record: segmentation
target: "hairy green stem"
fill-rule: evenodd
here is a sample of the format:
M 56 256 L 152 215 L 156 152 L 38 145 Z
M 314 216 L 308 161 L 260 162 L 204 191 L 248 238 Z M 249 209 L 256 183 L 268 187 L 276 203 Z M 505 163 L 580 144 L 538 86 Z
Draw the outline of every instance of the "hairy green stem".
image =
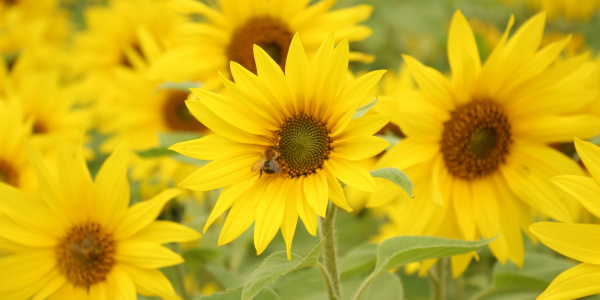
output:
M 336 206 L 329 203 L 329 207 L 326 219 L 320 218 L 321 228 L 321 236 L 325 238 L 322 255 L 325 269 L 330 279 L 334 294 L 336 295 L 338 299 L 341 299 L 340 284 L 340 277 L 338 272 L 337 257 L 337 252 L 335 236 L 334 224 L 337 208 Z
M 446 300 L 446 281 L 448 266 L 448 259 L 439 259 L 438 261 L 430 271 L 428 275 L 432 291 L 432 299 L 437 300 Z
M 316 263 L 316 264 L 312 266 L 317 269 L 321 274 L 324 280 L 327 290 L 329 299 L 335 300 L 339 299 L 335 293 L 334 292 L 332 284 L 328 273 L 324 266 L 320 263 Z

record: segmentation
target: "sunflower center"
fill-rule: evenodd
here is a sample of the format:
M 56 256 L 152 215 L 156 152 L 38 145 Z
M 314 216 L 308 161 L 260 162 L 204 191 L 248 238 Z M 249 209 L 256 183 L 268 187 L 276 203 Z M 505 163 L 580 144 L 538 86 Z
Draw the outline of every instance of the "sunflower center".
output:
M 43 134 L 48 132 L 48 129 L 46 125 L 40 121 L 38 120 L 36 120 L 33 125 L 32 132 L 33 130 L 33 134 Z
M 18 173 L 12 165 L 7 162 L 3 160 L 0 160 L 0 181 L 13 186 L 17 186 L 19 182 L 19 175 Z
M 477 100 L 461 106 L 452 112 L 450 120 L 444 123 L 444 130 L 442 135 L 441 150 L 448 171 L 455 177 L 467 180 L 472 180 L 486 176 L 496 171 L 500 165 L 504 163 L 509 152 L 509 148 L 512 143 L 511 134 L 511 127 L 507 116 L 503 108 L 495 102 L 484 100 Z
M 253 54 L 253 45 L 256 44 L 266 51 L 281 68 L 284 69 L 288 51 L 293 35 L 287 24 L 278 19 L 267 16 L 250 19 L 244 24 L 235 29 L 232 36 L 226 51 L 229 60 L 234 61 L 256 74 L 256 66 Z
M 73 285 L 87 288 L 91 285 L 104 281 L 115 264 L 115 242 L 113 236 L 103 231 L 99 224 L 95 223 L 87 223 L 87 224 L 76 226 L 71 229 L 56 249 L 56 254 L 59 268 L 62 273 Z
M 319 121 L 314 117 L 305 114 L 301 114 L 290 118 L 282 124 L 281 129 L 275 132 L 275 138 L 277 142 L 276 147 L 280 154 L 278 161 L 281 169 L 281 173 L 293 177 L 312 174 L 322 167 L 331 150 L 329 132 L 325 123 Z
M 168 128 L 174 131 L 185 131 L 202 132 L 206 131 L 206 127 L 195 118 L 189 111 L 185 103 L 188 96 L 187 92 L 176 90 L 164 90 L 166 99 L 163 108 L 163 118 Z

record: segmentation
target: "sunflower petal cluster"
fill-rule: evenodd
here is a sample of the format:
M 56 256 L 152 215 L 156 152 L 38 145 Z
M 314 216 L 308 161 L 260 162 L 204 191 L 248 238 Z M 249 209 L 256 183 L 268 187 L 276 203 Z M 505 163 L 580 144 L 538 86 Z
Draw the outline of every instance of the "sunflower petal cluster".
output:
M 562 174 L 583 175 L 581 168 L 567 156 L 548 146 L 549 143 L 569 142 L 573 137 L 590 138 L 599 133 L 600 119 L 580 110 L 595 99 L 597 91 L 588 88 L 583 84 L 594 69 L 594 65 L 583 55 L 557 62 L 558 56 L 569 41 L 569 37 L 540 49 L 546 14 L 539 13 L 527 21 L 509 38 L 509 33 L 514 22 L 512 18 L 500 40 L 483 65 L 472 30 L 461 12 L 457 10 L 451 22 L 447 49 L 451 72 L 449 77 L 409 56 L 404 56 L 408 68 L 419 87 L 417 92 L 407 92 L 398 97 L 400 127 L 407 137 L 388 151 L 376 167 L 395 167 L 405 171 L 415 183 L 415 199 L 410 199 L 393 186 L 382 186 L 372 198 L 369 206 L 389 204 L 388 215 L 392 221 L 395 234 L 415 234 L 438 235 L 469 240 L 498 236 L 488 247 L 502 263 L 508 259 L 521 266 L 524 261 L 521 232 L 528 233 L 528 228 L 537 214 L 566 222 L 575 221 L 571 197 L 557 188 L 549 178 Z M 462 273 L 476 253 L 452 257 L 453 274 L 458 277 Z M 403 201 L 393 201 L 403 196 Z
M 179 185 L 196 190 L 209 190 L 224 187 L 205 226 L 204 231 L 222 214 L 230 209 L 219 239 L 219 245 L 231 242 L 254 223 L 254 241 L 258 255 L 262 253 L 280 228 L 285 241 L 289 257 L 298 217 L 302 220 L 309 233 L 315 236 L 317 229 L 317 216 L 325 217 L 329 200 L 340 208 L 350 211 L 339 181 L 368 192 L 375 192 L 375 181 L 359 161 L 375 155 L 390 145 L 385 140 L 372 136 L 389 121 L 389 117 L 380 115 L 353 117 L 360 104 L 369 96 L 385 71 L 373 71 L 350 82 L 346 81 L 349 53 L 347 39 L 335 46 L 332 34 L 323 44 L 310 62 L 297 33 L 292 40 L 286 63 L 285 73 L 267 53 L 258 46 L 254 46 L 254 56 L 257 68 L 257 75 L 235 62 L 231 62 L 231 73 L 235 82 L 222 78 L 228 94 L 216 94 L 203 89 L 191 89 L 199 99 L 186 102 L 192 114 L 215 133 L 200 139 L 175 144 L 170 149 L 191 157 L 212 161 L 186 179 Z
M 35 169 L 40 188 L 40 193 L 25 193 L 0 182 L 0 222 L 2 229 L 0 233 L 0 251 L 7 253 L 0 260 L 0 294 L 3 299 L 136 299 L 136 292 L 149 296 L 159 296 L 165 299 L 179 299 L 168 279 L 156 269 L 184 262 L 180 256 L 161 244 L 194 240 L 200 237 L 196 231 L 175 223 L 155 220 L 164 204 L 178 194 L 179 190 L 169 189 L 151 199 L 129 206 L 130 188 L 126 176 L 129 154 L 122 145 L 105 162 L 93 181 L 88 170 L 81 150 L 73 157 L 67 147 L 61 147 L 55 165 L 47 165 L 36 150 L 29 148 L 29 159 Z

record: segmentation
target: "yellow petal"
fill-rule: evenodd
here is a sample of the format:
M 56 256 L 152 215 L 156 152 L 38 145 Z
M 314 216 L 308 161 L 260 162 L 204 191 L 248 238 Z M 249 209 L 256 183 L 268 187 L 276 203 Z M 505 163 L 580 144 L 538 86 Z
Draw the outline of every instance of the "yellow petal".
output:
M 297 182 L 290 182 L 288 195 L 285 200 L 285 210 L 281 225 L 281 232 L 285 242 L 288 260 L 291 260 L 291 247 L 297 224 L 298 217 L 297 204 L 298 201 L 302 201 L 302 199 L 297 199 L 297 187 L 293 187 L 293 185 L 297 185 Z
M 296 204 L 299 217 L 300 217 L 304 224 L 306 229 L 311 235 L 315 236 L 317 231 L 317 215 L 307 201 L 306 196 L 304 192 L 304 177 L 300 177 L 296 185 L 296 192 L 298 200 Z
M 198 139 L 181 142 L 170 146 L 169 149 L 189 157 L 204 160 L 217 160 L 226 157 L 235 156 L 236 154 L 251 153 L 261 153 L 266 147 L 262 145 L 239 143 L 217 134 L 212 134 Z
M 33 300 L 41 300 L 46 299 L 60 289 L 66 284 L 68 284 L 66 279 L 63 275 L 59 273 L 58 269 L 54 269 L 48 277 L 47 275 L 48 281 L 44 282 L 43 286 L 36 294 Z
M 500 168 L 503 177 L 512 192 L 520 199 L 539 212 L 563 222 L 572 222 L 573 218 L 570 213 L 561 195 L 557 191 L 557 187 L 550 182 L 549 175 L 545 174 L 533 166 L 530 166 L 528 161 L 519 161 L 516 156 L 512 156 L 510 162 Z
M 230 185 L 249 178 L 255 175 L 251 171 L 252 166 L 260 157 L 260 153 L 248 153 L 216 160 L 209 163 L 189 176 L 178 185 L 194 190 L 211 190 Z
M 118 225 L 114 233 L 114 236 L 117 241 L 126 239 L 132 235 L 138 232 L 150 224 L 157 218 L 166 202 L 167 202 L 181 193 L 181 190 L 175 189 L 169 189 L 162 192 L 158 195 L 149 200 L 138 202 L 129 208 L 125 217 Z
M 455 180 L 453 187 L 453 195 L 452 204 L 454 208 L 455 219 L 462 235 L 463 239 L 471 240 L 476 238 L 476 223 L 474 207 L 474 201 L 475 201 L 471 187 L 469 183 L 462 180 Z
M 541 143 L 568 142 L 572 140 L 575 136 L 583 138 L 590 138 L 598 134 L 597 128 L 600 128 L 600 119 L 590 115 L 580 115 L 561 116 L 551 115 L 544 115 L 533 117 L 529 117 L 511 122 L 513 133 L 518 138 Z
M 254 45 L 254 55 L 256 63 L 257 71 L 258 76 L 268 83 L 266 86 L 275 98 L 280 99 L 285 103 L 288 103 L 288 110 L 292 109 L 289 104 L 293 103 L 286 79 L 282 69 L 264 50 L 257 45 Z M 298 114 L 298 108 L 294 105 L 294 111 Z
M 324 170 L 320 172 L 325 174 L 327 182 L 328 188 L 328 197 L 332 203 L 341 208 L 349 212 L 353 210 L 348 204 L 342 188 L 337 178 L 330 171 Z
M 600 241 L 591 237 L 600 235 L 600 225 L 592 224 L 576 224 L 566 223 L 540 222 L 532 225 L 529 228 L 545 245 L 562 254 L 571 258 L 584 262 L 596 264 L 600 264 Z
M 600 293 L 600 285 L 597 284 L 600 280 L 600 266 L 594 264 L 582 263 L 565 271 L 556 277 L 549 286 L 537 299 L 542 300 L 578 299 L 587 296 L 595 295 Z
M 581 159 L 595 180 L 600 184 L 600 148 L 592 143 L 583 141 L 578 138 L 575 138 L 575 147 Z
M 250 178 L 250 179 L 237 183 L 223 189 L 219 196 L 215 205 L 211 212 L 209 217 L 204 227 L 203 232 L 205 233 L 207 229 L 211 226 L 213 222 L 234 204 L 248 189 L 253 188 L 254 184 L 256 180 L 254 178 Z
M 8 292 L 26 288 L 33 283 L 39 281 L 51 271 L 56 265 L 54 250 L 40 251 L 31 251 L 9 255 L 0 259 L 0 278 L 3 278 L 0 282 L 0 292 Z
M 305 51 L 299 36 L 297 32 L 292 39 L 288 54 L 288 57 L 286 61 L 285 72 L 287 83 L 293 96 L 295 109 L 299 112 L 303 110 L 307 102 L 311 100 L 307 97 L 311 95 L 310 90 L 312 90 L 312 82 L 310 81 L 309 66 Z
M 384 115 L 377 114 L 375 115 L 368 115 L 358 118 L 351 120 L 347 127 L 338 136 L 334 136 L 334 142 L 341 142 L 348 138 L 367 136 L 372 136 L 382 128 L 389 122 L 391 117 Z
M 152 269 L 161 268 L 178 264 L 183 262 L 183 258 L 166 247 L 154 243 L 130 241 L 124 241 L 118 242 L 115 257 L 117 262 L 141 268 Z
M 128 164 L 130 155 L 127 144 L 121 143 L 105 161 L 98 172 L 95 179 L 94 186 L 96 194 L 95 211 L 98 215 L 98 219 L 102 221 L 107 230 L 112 232 L 125 215 L 130 201 L 130 189 L 127 177 Z
M 115 265 L 107 277 L 107 282 L 114 287 L 114 299 L 133 300 L 137 299 L 136 291 L 135 286 L 132 279 L 125 271 L 120 268 L 120 265 Z M 84 299 L 84 297 L 79 298 L 72 298 L 75 299 Z M 86 291 L 87 295 L 87 291 L 83 289 L 80 290 Z
M 352 161 L 334 156 L 333 152 L 325 163 L 325 169 L 330 170 L 336 177 L 346 184 L 373 194 L 376 190 L 375 182 L 367 170 L 358 162 Z
M 133 240 L 141 242 L 149 242 L 161 244 L 167 243 L 192 241 L 200 238 L 201 236 L 198 232 L 186 226 L 174 222 L 157 220 L 153 222 L 129 238 L 129 240 Z
M 2 232 L 0 234 L 4 238 L 22 245 L 35 248 L 54 248 L 58 243 L 60 238 L 46 235 L 45 232 L 35 231 L 29 228 L 21 226 L 17 221 L 13 220 L 7 215 L 2 215 L 0 218 L 0 228 L 2 228 Z
M 303 181 L 304 185 L 304 192 L 306 196 L 306 200 L 316 213 L 318 215 L 324 218 L 325 217 L 328 203 L 328 190 L 327 179 L 323 171 L 318 171 L 314 174 L 305 176 Z
M 600 199 L 600 187 L 594 179 L 581 176 L 564 175 L 562 176 L 557 176 L 552 178 L 553 182 L 562 189 L 572 195 L 590 212 L 600 218 L 600 204 L 597 199 Z
M 457 10 L 454 15 L 451 22 L 448 40 L 448 44 L 447 48 L 449 61 L 452 72 L 452 77 L 455 90 L 460 92 L 459 99 L 460 103 L 464 103 L 470 100 L 472 96 L 472 89 L 481 69 L 481 63 L 474 35 L 467 21 L 460 11 L 461 10 Z
M 362 160 L 377 155 L 390 146 L 389 142 L 381 138 L 373 136 L 364 136 L 360 137 L 356 137 L 344 140 L 345 141 L 336 143 L 335 141 L 332 143 L 333 153 L 339 157 L 350 160 Z
M 175 291 L 171 283 L 162 272 L 154 269 L 144 269 L 126 265 L 122 265 L 120 268 L 132 278 L 136 289 L 139 293 L 145 296 L 157 296 L 166 299 L 171 299 L 175 300 L 180 298 Z
M 288 179 L 277 178 L 269 186 L 265 192 L 263 199 L 261 199 L 256 213 L 256 217 L 254 233 L 254 242 L 257 253 L 259 255 L 263 252 L 279 230 L 285 211 L 285 207 L 288 189 Z
M 422 91 L 427 95 L 427 99 L 432 102 L 435 106 L 447 111 L 453 110 L 455 106 L 455 101 L 452 93 L 450 84 L 446 78 L 438 71 L 432 68 L 425 66 L 411 56 L 403 55 L 403 57 L 410 72 Z
M 235 201 L 229 212 L 220 234 L 218 241 L 218 246 L 231 242 L 244 232 L 255 221 L 257 208 L 260 204 L 260 201 L 263 200 L 263 195 L 265 190 L 272 181 L 272 179 L 264 178 L 258 181 L 256 185 L 246 193 L 239 197 L 239 200 Z
M 480 180 L 473 182 L 473 196 L 474 214 L 477 222 L 477 226 L 483 238 L 490 238 L 500 236 L 489 244 L 490 249 L 497 259 L 504 264 L 508 257 L 508 248 L 504 234 L 501 230 L 501 222 L 515 222 L 512 220 L 502 220 L 500 216 L 500 208 L 497 197 L 497 193 L 493 185 L 493 183 L 487 180 Z

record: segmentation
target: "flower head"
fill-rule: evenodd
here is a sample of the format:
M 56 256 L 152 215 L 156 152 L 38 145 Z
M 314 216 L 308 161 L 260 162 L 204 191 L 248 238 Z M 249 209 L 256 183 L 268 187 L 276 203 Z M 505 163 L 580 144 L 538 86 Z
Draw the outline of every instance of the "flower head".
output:
M 512 17 L 505 32 L 485 63 L 481 63 L 473 32 L 463 15 L 457 10 L 451 23 L 448 44 L 448 56 L 452 73 L 450 80 L 436 70 L 425 66 L 410 56 L 405 56 L 406 63 L 420 89 L 417 93 L 407 92 L 398 96 L 400 129 L 408 136 L 384 155 L 377 167 L 395 167 L 405 171 L 415 183 L 415 199 L 409 199 L 393 187 L 383 187 L 372 198 L 370 205 L 389 203 L 400 196 L 405 198 L 390 204 L 389 215 L 397 228 L 397 234 L 430 234 L 470 240 L 499 236 L 489 246 L 493 254 L 503 263 L 508 259 L 520 265 L 523 261 L 523 250 L 521 234 L 533 221 L 532 211 L 563 221 L 573 221 L 567 202 L 569 198 L 550 182 L 550 177 L 559 174 L 582 174 L 581 169 L 571 159 L 550 147 L 547 143 L 568 142 L 576 135 L 587 138 L 596 135 L 600 126 L 599 118 L 580 112 L 581 108 L 591 102 L 598 93 L 585 87 L 582 79 L 590 75 L 594 67 L 585 56 L 578 56 L 552 65 L 568 42 L 568 38 L 540 49 L 546 14 L 540 13 L 523 24 L 509 40 L 508 35 L 513 23 Z M 454 277 L 461 274 L 475 253 L 452 257 Z
M 285 68 L 291 40 L 296 32 L 301 33 L 307 53 L 313 53 L 330 32 L 336 32 L 339 40 L 361 41 L 371 34 L 371 30 L 364 26 L 356 24 L 370 17 L 372 6 L 362 5 L 337 10 L 329 11 L 336 1 L 322 1 L 309 5 L 309 1 L 293 1 L 277 0 L 273 1 L 255 0 L 221 0 L 214 8 L 197 1 L 187 0 L 181 0 L 173 2 L 183 13 L 200 15 L 206 18 L 206 22 L 189 22 L 183 25 L 181 29 L 186 41 L 184 45 L 170 51 L 154 64 L 151 71 L 154 76 L 173 81 L 199 80 L 204 81 L 204 88 L 211 90 L 221 86 L 218 71 L 230 78 L 228 67 L 230 61 L 234 61 L 256 74 L 257 68 L 253 54 L 253 45 L 258 45 L 269 54 L 278 65 Z M 367 58 L 364 54 L 352 53 L 354 59 Z
M 87 299 L 103 295 L 107 299 L 123 298 L 136 299 L 136 291 L 144 295 L 174 299 L 178 298 L 167 278 L 156 269 L 181 263 L 184 259 L 160 244 L 193 240 L 199 238 L 199 233 L 178 224 L 155 220 L 164 204 L 179 193 L 176 189 L 167 190 L 152 199 L 129 206 L 129 184 L 126 178 L 128 151 L 122 146 L 117 149 L 102 166 L 93 182 L 91 178 L 80 150 L 74 159 L 65 147 L 59 148 L 57 165 L 52 167 L 45 164 L 35 150 L 29 150 L 29 157 L 36 170 L 41 189 L 39 196 L 23 193 L 7 185 L 0 183 L 0 199 L 3 214 L 0 214 L 0 250 L 10 254 L 0 259 L 0 294 L 2 298 L 20 299 L 53 297 L 57 299 Z
M 257 70 L 257 76 L 234 61 L 231 70 L 235 83 L 223 77 L 223 82 L 228 91 L 226 96 L 199 89 L 193 89 L 199 100 L 190 100 L 186 102 L 193 115 L 215 133 L 203 138 L 173 145 L 171 149 L 192 157 L 212 161 L 179 184 L 190 189 L 208 190 L 224 187 L 206 225 L 205 230 L 226 210 L 230 210 L 219 239 L 219 244 L 225 244 L 235 239 L 254 222 L 254 241 L 258 253 L 261 254 L 280 228 L 286 243 L 289 254 L 298 216 L 302 219 L 309 233 L 316 235 L 317 215 L 325 217 L 329 199 L 337 206 L 350 211 L 338 179 L 347 184 L 369 192 L 375 191 L 375 182 L 359 160 L 376 155 L 389 145 L 385 140 L 371 136 L 389 121 L 389 117 L 376 115 L 352 118 L 358 107 L 371 93 L 385 71 L 374 71 L 350 82 L 346 80 L 349 50 L 346 39 L 334 48 L 334 40 L 332 35 L 322 45 L 312 61 L 307 60 L 299 35 L 294 35 L 287 58 L 285 71 L 260 47 L 254 46 L 254 54 Z

